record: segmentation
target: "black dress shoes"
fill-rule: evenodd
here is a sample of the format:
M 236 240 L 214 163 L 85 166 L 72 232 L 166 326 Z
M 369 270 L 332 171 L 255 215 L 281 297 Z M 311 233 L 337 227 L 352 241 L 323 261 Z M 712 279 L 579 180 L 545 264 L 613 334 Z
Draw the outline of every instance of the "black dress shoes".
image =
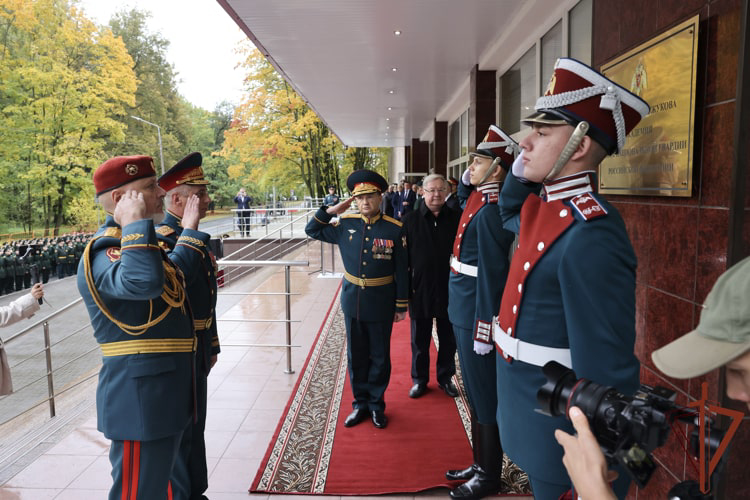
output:
M 371 412 L 373 425 L 377 428 L 382 429 L 387 426 L 388 420 L 383 411 L 375 410 Z
M 440 388 L 449 396 L 453 398 L 458 397 L 459 393 L 456 387 L 453 382 L 449 380 L 448 382 L 444 384 L 440 384 Z
M 415 383 L 411 388 L 409 392 L 409 397 L 412 398 L 418 398 L 425 394 L 427 390 L 427 388 L 426 384 Z
M 347 427 L 351 427 L 361 422 L 367 418 L 367 410 L 363 408 L 357 408 L 345 419 L 344 426 Z
M 457 470 L 448 470 L 445 474 L 446 479 L 453 481 L 456 480 L 462 480 L 467 481 L 473 477 L 475 473 L 476 469 L 476 464 L 472 464 L 472 465 L 465 469 Z

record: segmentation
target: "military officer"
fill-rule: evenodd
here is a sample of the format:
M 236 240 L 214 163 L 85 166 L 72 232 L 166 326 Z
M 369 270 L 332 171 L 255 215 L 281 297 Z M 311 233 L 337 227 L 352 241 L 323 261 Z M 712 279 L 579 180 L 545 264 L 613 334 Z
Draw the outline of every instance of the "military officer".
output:
M 196 357 L 196 370 L 197 420 L 183 439 L 183 451 L 178 459 L 179 465 L 189 472 L 191 484 L 190 499 L 202 499 L 208 485 L 205 441 L 204 436 L 207 405 L 207 377 L 216 360 L 220 350 L 215 311 L 217 298 L 216 261 L 208 246 L 199 246 L 202 256 L 200 268 L 194 279 L 185 285 L 192 309 L 197 340 Z M 167 214 L 162 224 L 157 226 L 156 231 L 159 243 L 178 266 L 184 266 L 180 254 L 174 251 L 183 232 L 182 219 L 188 201 L 192 195 L 198 196 L 200 217 L 205 217 L 211 199 L 207 191 L 209 181 L 205 179 L 202 167 L 202 155 L 197 151 L 186 156 L 159 178 L 159 186 L 166 191 L 166 202 Z
M 376 428 L 385 428 L 387 424 L 384 396 L 391 374 L 390 347 L 392 323 L 405 319 L 408 302 L 407 256 L 401 223 L 390 217 L 381 215 L 379 207 L 383 190 L 387 190 L 387 183 L 383 177 L 371 170 L 357 170 L 347 178 L 347 187 L 352 194 L 352 198 L 331 207 L 323 205 L 307 225 L 305 231 L 310 237 L 339 245 L 345 271 L 341 295 L 341 304 L 345 317 L 347 336 L 347 353 L 348 369 L 354 397 L 353 406 L 354 410 L 345 420 L 346 428 L 358 424 L 370 415 Z M 356 198 L 359 214 L 342 215 L 337 223 L 330 223 L 333 216 L 343 214 Z
M 111 441 L 110 458 L 113 481 L 108 500 L 127 498 L 150 500 L 167 497 L 168 490 L 177 498 L 187 498 L 188 478 L 170 479 L 182 435 L 194 414 L 193 376 L 195 337 L 181 272 L 159 247 L 152 220 L 162 219 L 164 191 L 158 186 L 152 159 L 147 156 L 112 157 L 98 167 L 93 177 L 97 197 L 108 215 L 105 222 L 84 250 L 78 272 L 78 287 L 90 316 L 95 337 L 102 351 L 102 366 L 100 370 L 96 401 L 98 428 Z M 201 248 L 209 240 L 207 235 L 196 230 L 199 216 L 197 198 L 193 198 L 183 219 L 184 230 L 175 250 L 196 269 L 201 265 Z
M 503 453 L 496 421 L 497 395 L 495 384 L 495 362 L 490 332 L 491 320 L 499 305 L 508 270 L 508 257 L 514 234 L 502 229 L 497 204 L 502 183 L 519 150 L 517 143 L 496 126 L 491 125 L 485 137 L 472 154 L 472 162 L 462 177 L 457 196 L 464 201 L 464 208 L 454 243 L 451 264 L 448 313 L 455 332 L 461 370 L 471 409 L 474 463 L 466 469 L 447 471 L 446 478 L 453 480 L 468 480 L 451 492 L 451 497 L 458 499 L 472 499 L 485 497 L 500 492 Z
M 494 331 L 494 340 L 499 353 L 497 371 L 498 417 L 503 445 L 508 456 L 528 474 L 535 498 L 555 499 L 572 487 L 562 463 L 562 450 L 553 438 L 555 429 L 573 430 L 564 417 L 552 418 L 535 412 L 537 390 L 547 381 L 540 368 L 552 359 L 572 368 L 578 376 L 615 388 L 628 395 L 639 388 L 639 363 L 633 352 L 635 340 L 635 282 L 636 258 L 624 224 L 615 207 L 595 193 L 597 167 L 601 160 L 622 148 L 627 134 L 649 111 L 648 104 L 577 60 L 559 58 L 545 95 L 538 99 L 534 113 L 523 121 L 532 126 L 532 132 L 521 141 L 522 152 L 501 192 L 500 205 L 504 226 L 519 233 L 519 247 L 515 252 Z M 623 498 L 630 480 L 622 470 L 614 489 Z
M 333 206 L 339 203 L 340 200 L 338 195 L 335 192 L 335 187 L 332 185 L 328 185 L 328 193 L 324 199 L 324 205 L 329 206 Z

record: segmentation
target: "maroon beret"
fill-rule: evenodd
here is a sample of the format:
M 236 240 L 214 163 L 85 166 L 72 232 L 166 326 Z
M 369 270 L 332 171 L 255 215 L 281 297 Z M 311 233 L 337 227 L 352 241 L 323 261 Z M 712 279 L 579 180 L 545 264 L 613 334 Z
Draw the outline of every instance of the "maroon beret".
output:
M 137 155 L 135 156 L 122 156 L 110 158 L 99 166 L 94 173 L 93 180 L 97 196 L 111 190 L 126 184 L 135 180 L 156 175 L 153 160 L 150 156 Z

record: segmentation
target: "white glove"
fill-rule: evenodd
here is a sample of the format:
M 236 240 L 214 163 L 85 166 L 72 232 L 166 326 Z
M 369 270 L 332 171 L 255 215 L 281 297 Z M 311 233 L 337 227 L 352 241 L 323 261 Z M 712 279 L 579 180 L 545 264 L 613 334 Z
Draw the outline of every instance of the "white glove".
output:
M 481 342 L 475 340 L 473 349 L 476 354 L 481 355 L 485 355 L 491 352 L 494 346 L 492 344 L 488 344 Z
M 523 176 L 524 172 L 523 155 L 523 151 L 522 149 L 517 157 L 514 161 L 512 165 L 511 171 L 513 175 L 521 180 L 526 181 L 527 179 Z
M 470 180 L 471 175 L 470 171 L 471 170 L 467 168 L 462 175 L 461 180 L 462 183 L 467 186 L 471 185 Z

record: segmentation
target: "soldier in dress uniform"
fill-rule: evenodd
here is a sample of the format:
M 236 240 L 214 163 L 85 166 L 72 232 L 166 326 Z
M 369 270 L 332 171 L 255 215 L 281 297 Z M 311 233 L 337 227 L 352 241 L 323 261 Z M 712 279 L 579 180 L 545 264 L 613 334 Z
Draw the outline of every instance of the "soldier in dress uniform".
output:
M 347 178 L 347 187 L 352 194 L 352 198 L 331 207 L 323 205 L 307 225 L 305 231 L 312 238 L 338 244 L 345 269 L 341 297 L 341 304 L 346 324 L 348 369 L 354 397 L 353 405 L 354 411 L 345 419 L 345 426 L 350 427 L 359 423 L 370 415 L 376 428 L 385 428 L 387 424 L 384 396 L 391 375 L 390 346 L 392 323 L 405 319 L 408 302 L 408 284 L 406 242 L 401 223 L 390 217 L 380 215 L 381 193 L 388 188 L 385 179 L 374 171 L 358 169 Z M 330 224 L 333 216 L 343 214 L 356 198 L 359 214 L 341 215 L 338 222 Z
M 517 143 L 496 126 L 492 125 L 472 156 L 472 162 L 462 177 L 457 196 L 465 203 L 453 248 L 449 286 L 449 300 L 448 313 L 455 332 L 461 370 L 471 409 L 474 464 L 462 470 L 450 470 L 445 474 L 447 479 L 468 481 L 451 491 L 451 497 L 458 499 L 477 499 L 500 492 L 503 454 L 496 421 L 497 393 L 495 386 L 495 362 L 492 342 L 489 334 L 492 318 L 499 306 L 508 270 L 508 257 L 514 234 L 502 229 L 497 204 L 502 183 L 519 150 Z
M 105 222 L 84 250 L 78 272 L 78 287 L 90 316 L 95 337 L 102 351 L 102 366 L 100 370 L 96 401 L 98 428 L 111 441 L 110 458 L 114 483 L 109 494 L 109 500 L 128 498 L 149 500 L 167 498 L 168 490 L 174 498 L 187 498 L 188 478 L 169 481 L 182 436 L 194 414 L 193 375 L 195 341 L 191 314 L 185 291 L 183 274 L 159 248 L 152 220 L 162 218 L 164 191 L 158 186 L 152 159 L 147 156 L 113 157 L 98 167 L 93 177 L 97 197 L 108 215 Z M 199 218 L 198 199 L 193 198 L 182 221 L 184 229 L 176 249 L 191 269 L 199 269 L 202 255 L 201 250 L 208 241 L 208 235 L 196 230 Z
M 503 445 L 508 456 L 528 474 L 535 498 L 556 499 L 572 486 L 561 462 L 562 450 L 553 437 L 555 429 L 573 430 L 564 417 L 553 418 L 537 413 L 536 391 L 547 381 L 540 368 L 552 359 L 572 368 L 577 375 L 631 394 L 639 388 L 639 363 L 634 354 L 636 258 L 624 224 L 615 207 L 595 193 L 597 166 L 604 158 L 622 148 L 627 133 L 649 112 L 648 104 L 579 61 L 559 58 L 545 94 L 536 102 L 536 112 L 523 121 L 534 128 L 520 143 L 523 150 L 501 192 L 500 206 L 504 227 L 519 233 L 519 246 L 515 252 L 494 331 L 494 340 L 499 353 L 497 360 L 498 417 Z M 626 494 L 629 480 L 622 470 L 614 488 L 622 498 Z
M 333 206 L 339 203 L 340 200 L 338 195 L 335 192 L 335 187 L 332 185 L 328 185 L 328 195 L 325 196 L 324 201 L 324 205 L 329 206 Z
M 191 483 L 190 499 L 205 499 L 204 493 L 208 486 L 205 440 L 204 436 L 207 405 L 207 377 L 216 360 L 220 350 L 215 311 L 217 298 L 216 261 L 208 246 L 199 245 L 202 256 L 199 271 L 193 280 L 185 285 L 192 309 L 197 340 L 196 357 L 196 370 L 197 420 L 183 439 L 183 451 L 178 459 L 179 466 L 188 471 Z M 167 213 L 163 223 L 157 226 L 156 231 L 159 244 L 179 267 L 183 267 L 181 255 L 174 250 L 183 231 L 182 220 L 189 198 L 193 195 L 198 196 L 200 217 L 205 217 L 211 199 L 207 191 L 209 181 L 205 179 L 202 167 L 202 154 L 195 152 L 186 156 L 159 178 L 159 186 L 166 191 L 166 203 Z

